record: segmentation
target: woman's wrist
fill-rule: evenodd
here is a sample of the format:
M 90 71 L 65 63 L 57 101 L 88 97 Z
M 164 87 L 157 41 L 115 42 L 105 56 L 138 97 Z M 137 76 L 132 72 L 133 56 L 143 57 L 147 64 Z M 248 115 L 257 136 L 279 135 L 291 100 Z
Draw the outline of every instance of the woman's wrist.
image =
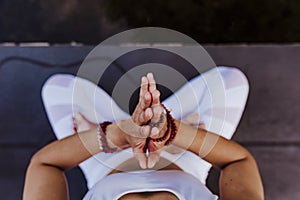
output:
M 204 139 L 198 134 L 198 129 L 192 126 L 187 125 L 178 120 L 175 120 L 175 122 L 177 129 L 177 133 L 172 143 L 173 144 L 183 149 L 186 149 L 193 152 L 197 154 L 199 153 L 199 142 L 202 142 L 198 140 Z
M 108 145 L 110 148 L 114 148 L 123 149 L 129 147 L 129 145 L 126 139 L 126 136 L 119 126 L 119 123 L 113 123 L 109 125 L 108 125 L 106 129 L 106 136 L 108 144 Z
M 177 133 L 177 127 L 174 119 L 171 114 L 171 111 L 166 108 L 162 103 L 161 106 L 164 111 L 161 115 L 162 116 L 160 122 L 162 124 L 162 128 L 160 130 L 160 134 L 158 134 L 162 137 L 153 139 L 156 142 L 164 142 L 165 145 L 167 145 L 171 143 L 174 139 Z

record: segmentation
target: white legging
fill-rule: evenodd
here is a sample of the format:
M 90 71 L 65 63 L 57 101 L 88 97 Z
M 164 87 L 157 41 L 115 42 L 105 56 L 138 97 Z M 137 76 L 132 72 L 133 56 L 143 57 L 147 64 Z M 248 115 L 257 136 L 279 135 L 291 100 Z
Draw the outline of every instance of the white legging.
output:
M 172 114 L 174 118 L 180 119 L 194 113 L 200 114 L 200 121 L 204 123 L 209 131 L 215 132 L 224 137 L 230 139 L 235 131 L 245 107 L 248 95 L 249 87 L 247 79 L 241 71 L 235 68 L 223 67 L 217 67 L 206 72 L 192 79 L 164 101 L 163 102 L 166 107 L 172 109 Z M 88 120 L 97 123 L 103 121 L 114 121 L 129 118 L 129 114 L 123 111 L 106 92 L 93 83 L 87 80 L 67 74 L 57 74 L 50 77 L 43 86 L 42 93 L 42 97 L 49 121 L 57 138 L 61 139 L 73 134 L 73 127 L 72 116 L 80 111 Z M 88 188 L 90 188 L 98 181 L 109 173 L 113 167 L 117 166 L 132 156 L 132 152 L 128 149 L 127 153 L 121 152 L 110 154 L 100 153 L 79 164 L 87 180 Z M 166 152 L 162 152 L 162 156 L 173 161 L 186 172 L 195 176 L 204 184 L 211 165 L 192 153 L 186 152 L 177 157 Z M 225 91 L 225 99 L 222 99 L 225 107 L 221 108 L 212 105 L 211 87 L 208 90 L 207 84 L 213 84 L 203 81 L 209 79 L 210 76 L 215 76 L 217 72 L 221 77 Z M 222 127 L 217 129 L 210 125 L 214 121 L 220 121 Z M 225 111 L 226 115 L 219 115 L 218 110 Z M 196 98 L 191 98 L 191 87 Z M 73 89 L 76 84 L 76 91 Z

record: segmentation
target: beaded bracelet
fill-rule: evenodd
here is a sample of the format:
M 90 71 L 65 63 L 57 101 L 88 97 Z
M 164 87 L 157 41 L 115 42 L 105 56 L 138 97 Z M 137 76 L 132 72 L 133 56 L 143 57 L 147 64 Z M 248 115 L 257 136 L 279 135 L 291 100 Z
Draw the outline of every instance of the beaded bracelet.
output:
M 100 151 L 103 152 L 108 153 L 112 153 L 117 151 L 117 148 L 113 148 L 109 147 L 106 137 L 106 129 L 108 125 L 112 124 L 112 122 L 106 121 L 101 123 L 100 123 L 97 128 L 97 137 Z
M 76 117 L 72 117 L 73 127 L 73 134 L 78 134 L 78 127 L 77 122 L 75 118 Z
M 170 136 L 166 142 L 165 145 L 169 145 L 174 139 L 177 133 L 177 129 L 174 118 L 172 116 L 170 113 L 170 112 L 162 103 L 161 105 L 164 109 L 166 112 L 167 128 L 166 132 L 165 132 L 164 136 L 163 136 L 160 138 L 154 139 L 154 141 L 159 142 L 164 141 L 168 136 L 170 131 Z

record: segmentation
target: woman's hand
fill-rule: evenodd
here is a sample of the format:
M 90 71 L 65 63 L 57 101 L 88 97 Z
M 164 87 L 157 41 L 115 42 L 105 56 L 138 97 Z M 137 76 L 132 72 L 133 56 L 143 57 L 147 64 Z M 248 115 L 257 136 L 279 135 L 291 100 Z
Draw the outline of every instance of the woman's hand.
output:
M 160 97 L 160 92 L 156 88 L 156 83 L 151 72 L 146 77 L 142 77 L 141 83 L 140 96 L 139 101 L 132 115 L 131 119 L 125 120 L 118 122 L 119 126 L 126 135 L 126 139 L 133 149 L 133 153 L 139 162 L 141 168 L 152 168 L 158 162 L 160 153 L 162 148 L 169 137 L 169 135 L 166 135 L 165 140 L 159 142 L 155 142 L 155 139 L 160 138 L 164 136 L 167 129 L 166 117 L 164 113 L 159 99 Z M 147 148 L 148 150 L 148 157 L 147 154 Z
M 167 133 L 168 128 L 167 127 L 167 122 L 166 115 L 160 101 L 160 93 L 157 89 L 155 80 L 152 73 L 148 73 L 147 75 L 147 79 L 149 84 L 148 90 L 151 95 L 152 99 L 151 107 L 153 115 L 149 124 L 151 127 L 151 131 L 150 138 L 147 144 L 148 150 L 148 162 L 147 164 L 148 168 L 153 168 L 155 165 L 159 160 L 161 151 L 170 136 L 170 132 Z M 156 139 L 161 138 L 163 137 L 164 139 L 160 141 L 156 141 Z
M 119 126 L 126 135 L 127 142 L 131 145 L 134 154 L 138 161 L 140 165 L 143 169 L 147 168 L 147 158 L 146 154 L 147 148 L 147 138 L 154 135 L 155 137 L 156 132 L 152 130 L 151 126 L 149 124 L 153 116 L 153 111 L 151 108 L 152 97 L 148 90 L 149 90 L 149 83 L 147 77 L 142 77 L 141 82 L 141 87 L 139 97 L 139 101 L 130 119 L 118 122 Z

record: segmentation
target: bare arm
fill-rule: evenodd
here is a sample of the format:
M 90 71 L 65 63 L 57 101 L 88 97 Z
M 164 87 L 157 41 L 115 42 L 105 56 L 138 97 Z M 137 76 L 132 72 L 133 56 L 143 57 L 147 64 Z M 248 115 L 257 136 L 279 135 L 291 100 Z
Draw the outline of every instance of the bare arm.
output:
M 259 172 L 255 161 L 251 154 L 242 146 L 234 142 L 202 129 L 199 129 L 185 124 L 175 120 L 176 125 L 178 129 L 178 132 L 173 143 L 174 144 L 180 147 L 188 150 L 194 153 L 218 168 L 222 170 L 219 183 L 220 183 L 220 199 L 225 200 L 236 200 L 234 199 L 243 200 L 260 200 L 264 198 L 263 193 L 263 188 Z M 150 87 L 155 87 L 156 83 L 152 74 L 147 75 L 150 84 L 149 91 L 153 96 Z
M 176 121 L 177 127 L 179 127 L 178 133 L 173 143 L 194 153 L 201 156 L 205 160 L 211 163 L 222 170 L 220 181 L 220 197 L 222 200 L 249 199 L 253 200 L 258 199 L 263 199 L 263 189 L 259 173 L 255 161 L 249 152 L 244 148 L 236 143 L 217 136 L 200 129 L 195 128 Z M 98 142 L 97 141 L 96 130 L 91 130 L 82 133 L 68 137 L 62 140 L 53 142 L 42 149 L 34 155 L 29 166 L 27 171 L 23 196 L 24 200 L 31 199 L 68 199 L 67 183 L 63 172 L 74 167 L 91 156 L 99 152 Z M 130 144 L 135 149 L 134 144 L 142 143 L 141 148 L 135 148 L 142 150 L 145 138 L 137 138 L 138 142 L 127 135 L 115 124 L 113 124 L 107 127 L 107 135 L 111 148 L 115 145 L 121 147 Z M 144 121 L 151 118 L 153 113 L 147 114 L 148 107 L 150 106 L 147 100 L 147 92 L 141 96 L 145 96 L 144 104 L 138 105 L 142 108 L 137 110 L 138 118 Z M 139 133 L 135 135 L 141 136 L 142 131 L 139 126 L 132 126 L 132 120 L 129 124 L 130 132 Z M 146 157 L 139 157 L 140 163 L 146 162 Z M 140 155 L 144 155 L 141 150 Z M 145 135 L 149 135 L 147 131 Z M 161 150 L 157 147 L 157 151 Z M 132 130 L 135 128 L 139 130 Z
M 219 183 L 220 185 L 220 199 L 225 200 L 236 200 L 234 199 L 243 200 L 259 200 L 264 199 L 263 192 L 263 188 L 259 172 L 255 161 L 251 154 L 243 147 L 236 143 L 202 129 L 195 128 L 176 121 L 177 126 L 179 129 L 173 144 L 187 149 L 192 152 L 198 155 L 202 155 L 202 158 L 216 167 L 222 170 Z
M 63 172 L 72 168 L 100 151 L 97 140 L 96 129 L 93 129 L 82 133 L 73 135 L 63 139 L 51 143 L 43 148 L 35 154 L 32 158 L 27 170 L 23 195 L 23 200 L 31 200 L 35 199 L 52 200 L 54 199 L 59 200 L 64 200 L 68 199 L 68 188 L 66 179 Z M 116 124 L 113 124 L 107 127 L 108 141 L 113 141 L 114 144 L 118 146 L 123 146 L 127 143 L 120 130 Z M 109 146 L 114 146 L 111 142 Z
M 23 199 L 27 200 L 38 199 L 51 199 L 64 200 L 68 199 L 67 182 L 63 172 L 72 168 L 100 151 L 97 136 L 97 129 L 92 129 L 51 143 L 40 150 L 33 156 L 27 170 L 23 195 Z M 150 93 L 147 92 L 148 86 L 148 80 L 143 76 L 141 84 L 140 100 L 135 111 L 130 119 L 121 121 L 120 124 L 114 123 L 108 126 L 106 130 L 107 139 L 109 147 L 115 147 L 124 148 L 132 146 L 135 153 L 145 167 L 146 158 L 143 150 L 146 143 L 146 138 L 150 131 L 149 126 L 142 127 L 144 123 L 150 120 L 152 116 L 151 108 L 149 108 L 151 101 Z M 135 133 L 133 136 L 127 133 Z M 122 130 L 119 127 L 123 125 Z

